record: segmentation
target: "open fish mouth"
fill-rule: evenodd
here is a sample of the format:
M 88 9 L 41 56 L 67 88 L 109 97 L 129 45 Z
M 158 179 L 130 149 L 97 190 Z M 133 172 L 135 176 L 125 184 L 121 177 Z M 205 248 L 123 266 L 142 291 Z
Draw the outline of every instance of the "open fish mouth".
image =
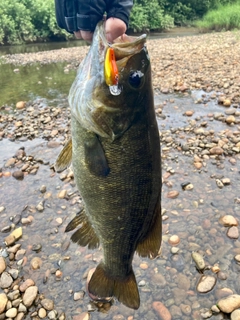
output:
M 110 47 L 114 49 L 115 56 L 118 68 L 124 67 L 124 59 L 129 58 L 129 57 L 138 53 L 144 48 L 146 41 L 147 37 L 146 33 L 138 37 L 129 36 L 125 34 L 115 39 L 113 43 L 109 43 L 106 38 L 104 22 L 100 22 L 97 26 L 94 34 L 92 43 L 93 51 L 98 51 L 99 55 L 99 62 L 104 64 L 107 49 Z M 94 50 L 94 46 L 98 43 L 98 49 Z

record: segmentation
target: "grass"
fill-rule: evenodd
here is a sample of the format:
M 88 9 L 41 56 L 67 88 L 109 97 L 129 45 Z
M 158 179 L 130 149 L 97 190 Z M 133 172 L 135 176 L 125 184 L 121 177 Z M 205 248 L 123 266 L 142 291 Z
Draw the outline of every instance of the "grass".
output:
M 200 29 L 201 32 L 204 32 L 212 30 L 219 31 L 227 30 L 240 29 L 240 0 L 237 0 L 236 3 L 223 6 L 224 5 L 220 5 L 217 9 L 213 10 L 210 10 L 203 18 L 203 19 L 196 22 L 196 26 Z

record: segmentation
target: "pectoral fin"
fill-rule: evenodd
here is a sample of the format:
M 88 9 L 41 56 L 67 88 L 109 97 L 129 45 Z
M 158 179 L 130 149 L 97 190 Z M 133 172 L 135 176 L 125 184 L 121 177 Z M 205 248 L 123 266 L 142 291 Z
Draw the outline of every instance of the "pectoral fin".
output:
M 102 146 L 96 134 L 90 133 L 88 138 L 85 142 L 84 146 L 85 154 L 85 162 L 89 170 L 93 175 L 100 176 L 106 176 L 108 175 L 110 171 L 104 151 Z
M 98 247 L 99 245 L 99 240 L 85 213 L 84 209 L 74 217 L 67 226 L 65 230 L 65 232 L 67 232 L 71 231 L 77 227 L 79 225 L 81 225 L 79 229 L 73 233 L 72 237 L 71 235 L 71 240 L 79 245 L 84 247 L 88 245 L 89 250 L 90 249 L 94 249 Z
M 70 139 L 61 151 L 57 158 L 56 163 L 55 161 L 54 167 L 56 172 L 60 172 L 64 171 L 67 167 L 69 167 L 72 161 L 72 139 Z
M 155 210 L 154 218 L 151 224 L 149 229 L 145 235 L 142 240 L 140 240 L 137 246 L 136 251 L 139 255 L 139 256 L 144 257 L 155 258 L 159 253 L 161 245 L 162 233 L 162 222 L 161 211 L 161 207 L 159 202 L 158 201 Z

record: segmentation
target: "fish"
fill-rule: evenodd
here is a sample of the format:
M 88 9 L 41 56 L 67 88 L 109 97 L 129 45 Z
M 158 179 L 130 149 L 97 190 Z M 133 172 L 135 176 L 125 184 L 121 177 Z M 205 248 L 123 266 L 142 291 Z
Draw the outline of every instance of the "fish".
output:
M 149 55 L 146 46 L 146 35 L 132 37 L 125 35 L 117 39 L 112 43 L 108 43 L 104 31 L 104 23 L 100 22 L 96 27 L 90 49 L 80 66 L 69 93 L 69 103 L 71 111 L 71 138 L 55 162 L 55 171 L 62 171 L 72 163 L 75 181 L 82 198 L 84 207 L 66 227 L 66 233 L 76 229 L 70 239 L 81 246 L 86 246 L 90 249 L 102 248 L 103 256 L 88 284 L 88 290 L 90 294 L 99 298 L 114 297 L 129 308 L 138 309 L 140 305 L 140 298 L 137 284 L 132 265 L 135 252 L 142 257 L 154 258 L 158 256 L 161 245 L 162 224 L 161 215 L 161 189 L 162 185 L 161 172 L 160 138 L 154 108 L 154 100 L 151 77 L 151 67 Z

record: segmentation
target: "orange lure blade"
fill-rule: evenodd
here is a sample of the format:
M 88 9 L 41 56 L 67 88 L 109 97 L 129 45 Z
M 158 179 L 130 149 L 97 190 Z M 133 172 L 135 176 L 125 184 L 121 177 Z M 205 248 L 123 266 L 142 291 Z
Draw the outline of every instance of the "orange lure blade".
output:
M 119 77 L 118 70 L 115 57 L 114 49 L 112 48 L 108 48 L 106 52 L 106 54 L 104 66 L 104 72 L 106 84 L 109 86 L 113 86 L 118 84 Z

